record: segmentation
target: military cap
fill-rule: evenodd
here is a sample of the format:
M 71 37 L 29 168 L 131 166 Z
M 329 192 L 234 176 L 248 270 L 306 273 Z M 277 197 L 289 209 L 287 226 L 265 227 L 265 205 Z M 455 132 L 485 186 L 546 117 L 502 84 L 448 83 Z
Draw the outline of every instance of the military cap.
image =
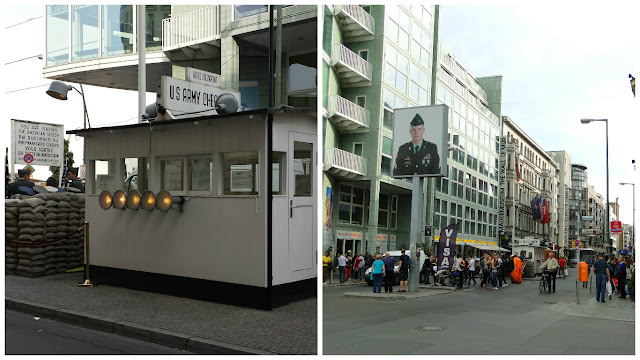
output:
M 415 126 L 424 125 L 424 121 L 423 120 L 419 114 L 416 114 L 410 124 L 411 126 Z

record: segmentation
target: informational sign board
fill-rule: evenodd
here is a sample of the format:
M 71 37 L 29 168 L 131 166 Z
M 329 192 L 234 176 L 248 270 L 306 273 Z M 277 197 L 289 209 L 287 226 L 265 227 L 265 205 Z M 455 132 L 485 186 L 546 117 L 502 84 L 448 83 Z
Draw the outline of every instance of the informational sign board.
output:
M 215 87 L 220 87 L 221 83 L 221 76 L 218 74 L 208 72 L 198 69 L 186 67 L 187 77 L 188 81 Z
M 165 108 L 170 111 L 176 116 L 191 114 L 193 116 L 214 115 L 218 113 L 214 110 L 217 98 L 224 93 L 229 93 L 236 97 L 240 105 L 241 103 L 240 92 L 231 92 L 215 87 L 193 82 L 178 79 L 167 76 L 162 76 L 161 81 L 161 93 L 159 103 Z
M 48 166 L 63 166 L 64 142 L 64 125 L 43 123 L 11 119 L 12 130 L 13 160 L 14 164 L 22 164 Z
M 438 270 L 447 270 L 452 269 L 453 265 L 454 255 L 454 251 L 456 243 L 457 237 L 458 224 L 451 224 L 446 228 L 441 230 L 439 244 L 438 242 L 437 255 L 438 260 L 437 262 Z
M 445 105 L 428 106 L 394 109 L 394 137 L 392 147 L 393 177 L 402 178 L 417 176 L 424 177 L 435 177 L 446 176 L 448 153 L 448 120 L 449 108 Z
M 506 168 L 507 136 L 500 136 L 499 159 L 499 188 L 498 199 L 499 203 L 498 226 L 498 234 L 504 234 L 505 228 L 506 213 L 505 212 L 506 190 Z

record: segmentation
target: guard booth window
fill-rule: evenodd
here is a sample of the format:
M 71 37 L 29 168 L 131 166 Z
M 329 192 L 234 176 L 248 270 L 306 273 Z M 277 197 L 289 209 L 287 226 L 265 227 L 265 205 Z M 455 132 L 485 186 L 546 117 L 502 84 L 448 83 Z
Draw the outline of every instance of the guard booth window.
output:
M 259 183 L 258 163 L 259 151 L 250 151 L 248 152 L 231 152 L 222 154 L 224 173 L 224 195 L 258 195 Z
M 132 190 L 135 190 L 141 193 L 149 189 L 149 165 L 148 158 L 144 157 L 139 158 L 127 158 L 121 159 L 121 170 L 122 172 L 121 177 L 124 182 L 123 192 L 127 193 Z
M 294 144 L 294 157 L 293 166 L 295 186 L 294 185 L 295 190 L 294 197 L 312 197 L 313 174 L 312 157 L 313 144 L 309 143 L 295 141 Z
M 177 160 L 161 160 L 161 189 L 169 191 L 183 191 L 184 187 L 184 162 L 181 158 Z
M 105 190 L 112 192 L 118 189 L 119 187 L 116 180 L 116 163 L 115 159 L 107 159 L 105 160 L 93 160 L 94 177 L 92 193 L 94 194 L 98 194 Z

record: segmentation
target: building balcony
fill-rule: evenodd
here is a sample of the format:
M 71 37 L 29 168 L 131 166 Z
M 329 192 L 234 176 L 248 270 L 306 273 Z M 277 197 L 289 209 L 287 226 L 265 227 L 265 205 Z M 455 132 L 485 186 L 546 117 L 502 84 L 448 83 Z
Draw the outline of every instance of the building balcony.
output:
M 373 39 L 375 28 L 375 19 L 369 14 L 359 5 L 334 5 L 337 20 L 342 30 L 343 37 L 345 42 L 352 42 L 369 40 Z
M 337 148 L 330 148 L 325 149 L 324 170 L 334 176 L 349 179 L 366 176 L 367 172 L 367 164 L 365 158 Z
M 330 119 L 336 126 L 340 132 L 364 132 L 368 131 L 370 122 L 370 112 L 354 103 L 340 96 L 335 95 L 329 96 L 328 109 L 328 115 Z
M 210 58 L 220 55 L 220 37 L 219 10 L 219 6 L 211 6 L 193 11 L 170 17 L 162 20 L 162 49 L 166 56 L 173 60 L 182 60 L 186 58 Z
M 361 57 L 342 44 L 337 44 L 332 46 L 332 53 L 331 55 L 332 65 L 336 71 L 343 87 L 348 87 L 369 86 L 372 82 L 372 65 Z

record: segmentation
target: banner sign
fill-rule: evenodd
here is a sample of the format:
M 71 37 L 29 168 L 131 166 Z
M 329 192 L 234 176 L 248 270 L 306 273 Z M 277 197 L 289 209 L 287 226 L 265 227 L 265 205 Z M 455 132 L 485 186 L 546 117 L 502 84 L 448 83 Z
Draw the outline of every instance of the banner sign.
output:
M 569 214 L 569 187 L 565 185 L 564 202 L 564 207 L 565 205 L 564 212 L 564 239 L 568 239 L 569 238 L 568 234 Z
M 178 79 L 164 75 L 161 79 L 161 94 L 158 103 L 170 111 L 176 116 L 191 114 L 196 116 L 214 115 L 218 113 L 214 110 L 216 98 L 224 93 L 229 93 L 236 97 L 238 104 L 241 104 L 240 92 L 231 92 L 215 87 L 193 82 Z
M 63 165 L 64 143 L 64 127 L 63 125 L 17 120 L 12 119 L 11 125 L 12 129 L 13 159 L 13 164 L 22 164 L 48 166 L 54 166 L 59 167 Z
M 622 222 L 620 221 L 611 221 L 611 232 L 615 234 L 623 233 L 622 232 Z
M 340 239 L 346 239 L 361 240 L 362 238 L 362 232 L 345 230 L 337 230 L 337 238 Z
M 394 109 L 394 136 L 392 146 L 393 177 L 400 178 L 419 176 L 420 177 L 434 177 L 447 176 L 448 142 L 448 119 L 449 107 L 443 104 L 439 105 Z
M 499 208 L 498 221 L 498 234 L 504 234 L 505 230 L 505 212 L 506 184 L 506 163 L 507 141 L 506 136 L 500 136 L 499 154 L 499 186 L 498 199 L 499 203 L 498 210 Z
M 449 225 L 447 228 L 441 230 L 440 237 L 440 241 L 438 242 L 437 261 L 438 270 L 451 270 L 453 264 L 454 256 L 454 248 L 456 244 L 457 235 L 458 227 L 458 223 Z

